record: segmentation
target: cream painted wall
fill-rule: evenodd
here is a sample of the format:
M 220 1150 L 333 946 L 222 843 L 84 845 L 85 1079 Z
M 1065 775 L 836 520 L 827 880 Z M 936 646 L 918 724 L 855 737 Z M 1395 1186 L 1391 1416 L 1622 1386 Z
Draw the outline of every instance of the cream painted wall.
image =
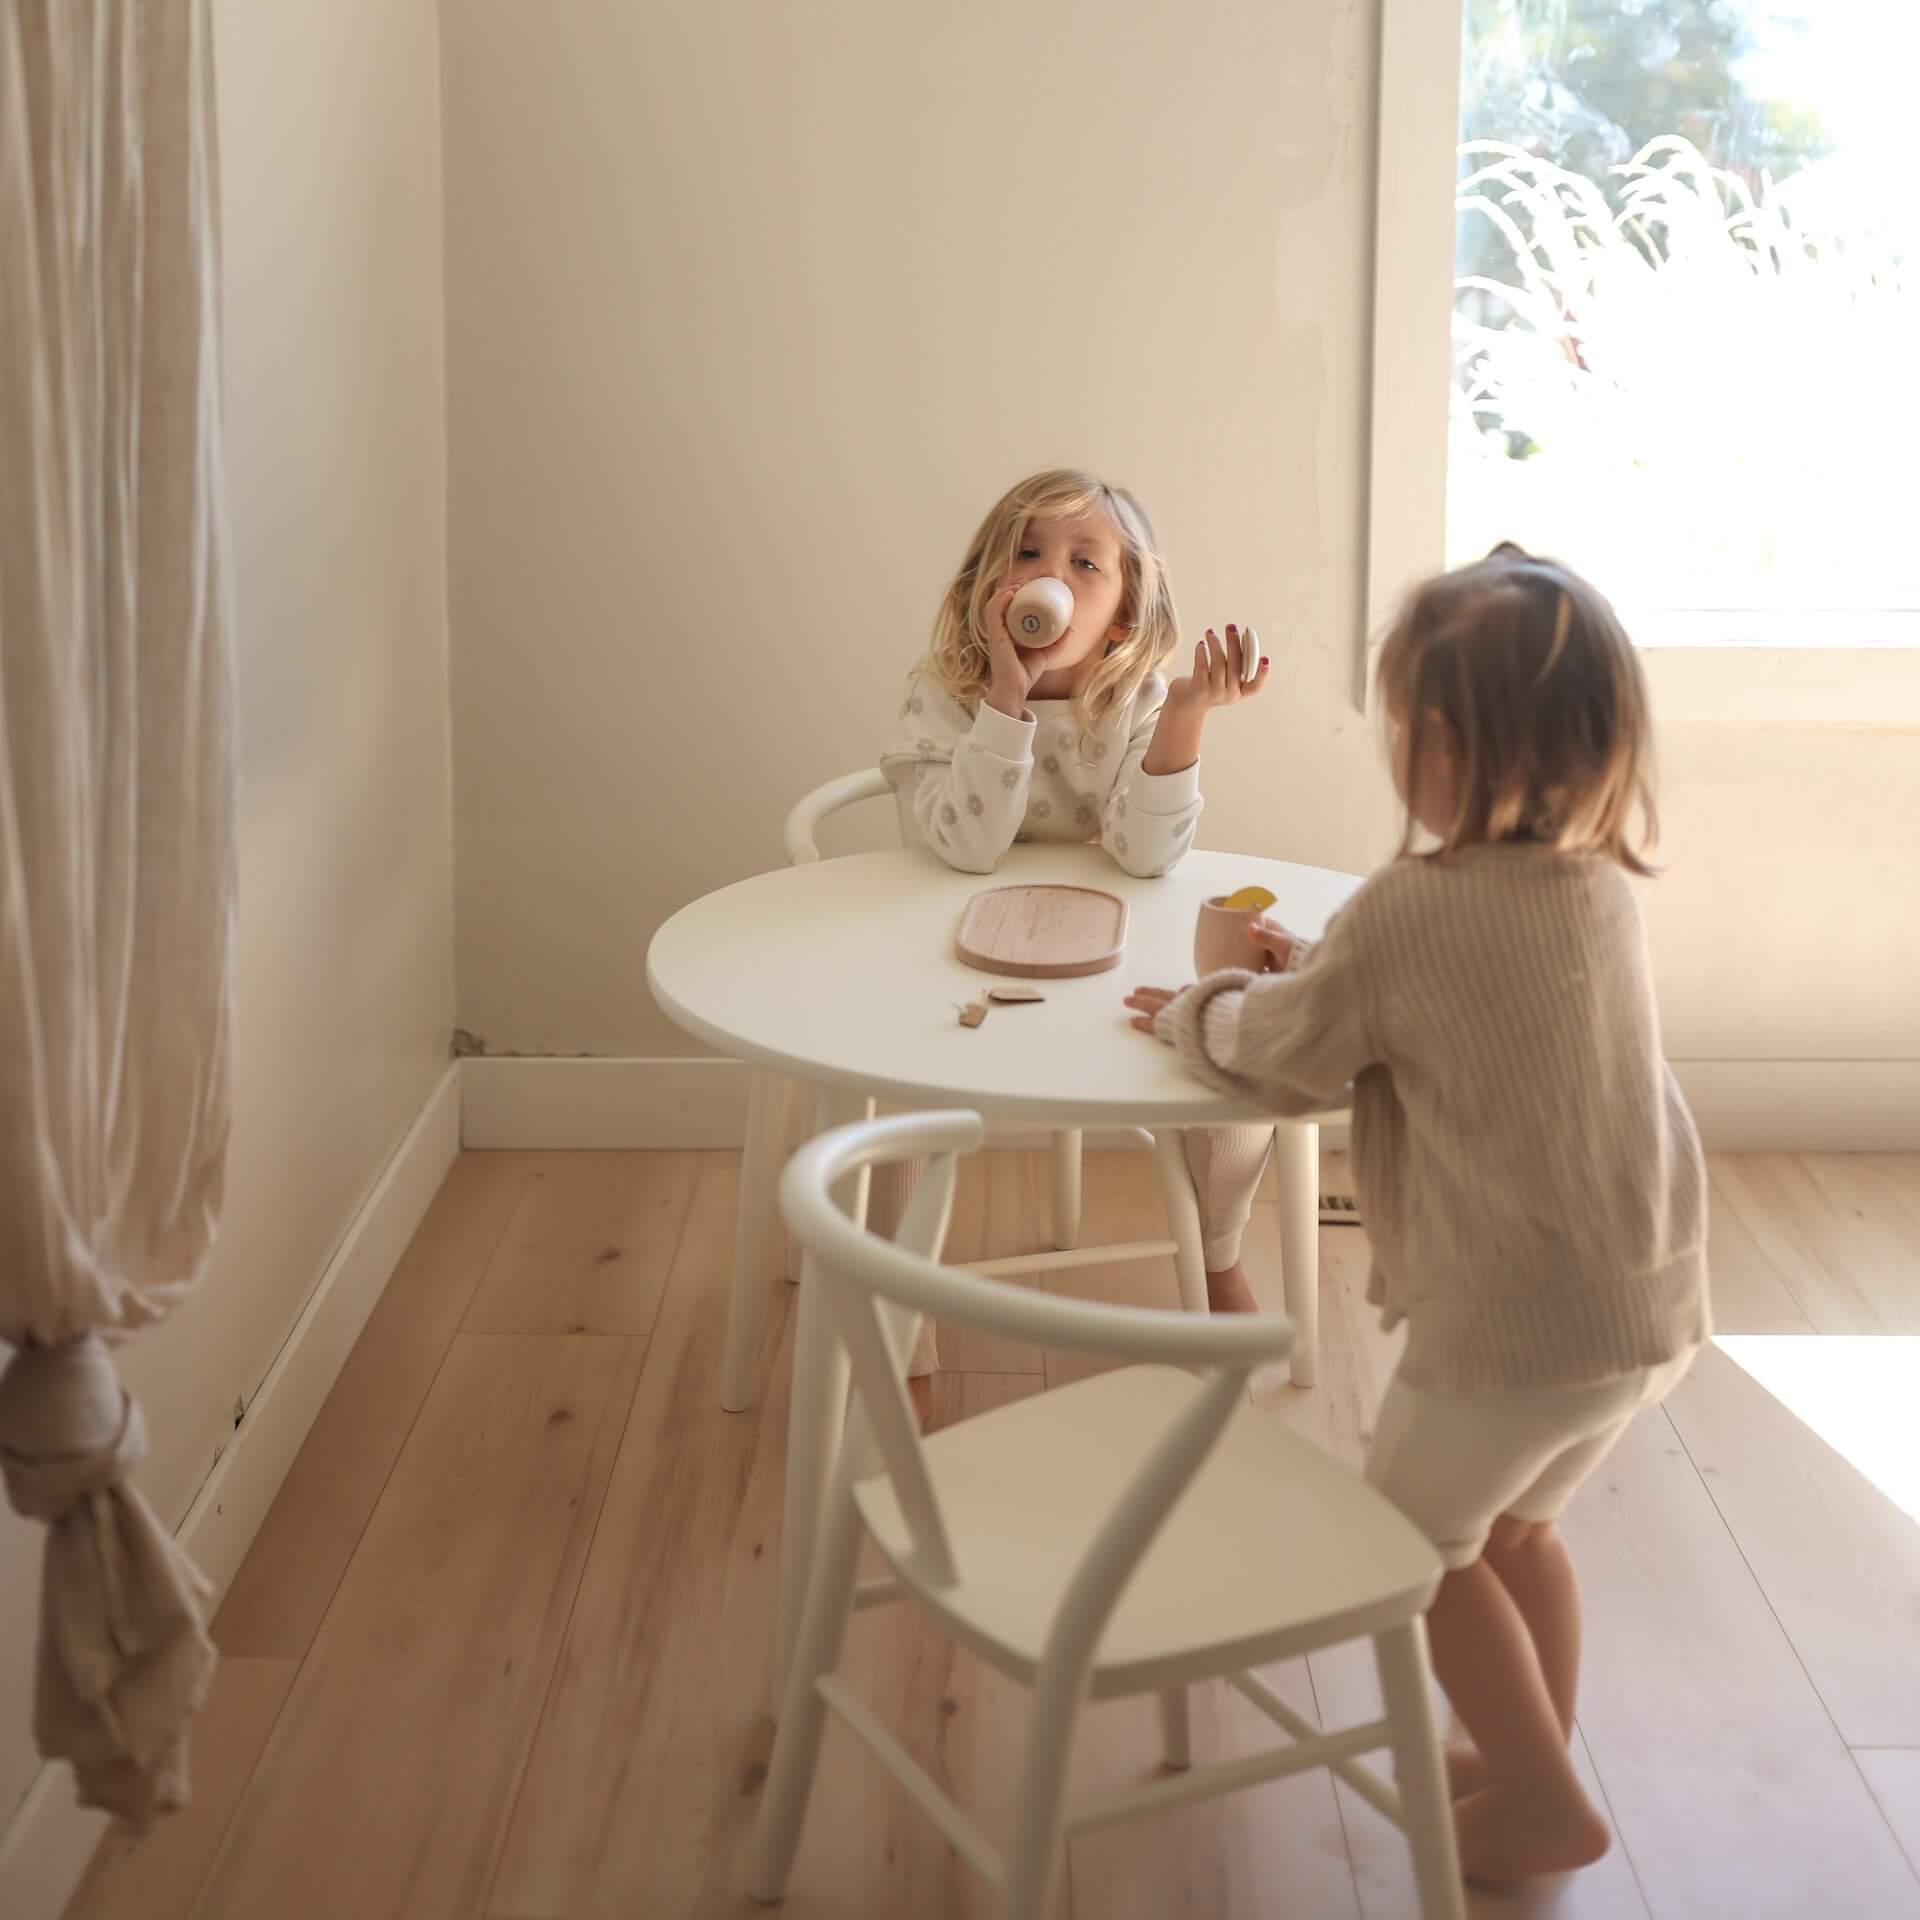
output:
M 235 1400 L 254 1393 L 348 1223 L 445 1068 L 452 1014 L 450 804 L 444 579 L 443 347 L 436 5 L 429 0 L 215 0 L 225 236 L 226 409 L 236 561 L 243 752 L 235 1126 L 223 1230 L 210 1280 L 176 1318 L 125 1350 L 124 1374 L 146 1407 L 154 1446 L 140 1481 L 165 1522 L 179 1520 L 231 1427 Z M 34 1771 L 27 1732 L 38 1534 L 8 1514 L 0 1523 L 0 1826 Z
M 1374 8 L 1354 0 L 1228 0 L 1206 7 L 985 0 L 966 9 L 575 4 L 528 19 L 514 0 L 465 0 L 444 22 L 448 246 L 450 502 L 460 1019 L 497 1051 L 630 1054 L 697 1052 L 647 1001 L 641 956 L 658 921 L 701 890 L 778 862 L 781 812 L 809 784 L 874 760 L 938 592 L 976 518 L 1007 481 L 1042 462 L 1084 461 L 1137 487 L 1159 520 L 1189 622 L 1253 618 L 1279 652 L 1263 705 L 1215 724 L 1206 753 L 1206 843 L 1358 867 L 1385 848 L 1390 814 L 1370 735 L 1349 701 L 1363 578 Z M 1919 756 L 1912 734 L 1685 726 L 1663 737 L 1669 874 L 1650 899 L 1671 1050 L 1695 1057 L 1920 1057 Z

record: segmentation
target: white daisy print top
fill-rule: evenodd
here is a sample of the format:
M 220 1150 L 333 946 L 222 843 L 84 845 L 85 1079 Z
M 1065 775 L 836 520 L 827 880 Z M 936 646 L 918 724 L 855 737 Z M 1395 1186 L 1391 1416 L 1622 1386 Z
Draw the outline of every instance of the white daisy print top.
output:
M 1083 737 L 1068 700 L 1032 700 L 1019 721 L 982 702 L 976 714 L 922 673 L 910 679 L 896 739 L 881 757 L 880 768 L 899 798 L 903 829 L 931 847 L 950 865 L 962 871 L 991 873 L 1016 838 L 1041 843 L 1100 842 L 1125 871 L 1142 877 L 1167 873 L 1191 846 L 1202 806 L 1198 764 L 1171 774 L 1147 775 L 1141 769 L 1166 695 L 1165 681 L 1150 675 L 1127 712 L 1110 713 Z

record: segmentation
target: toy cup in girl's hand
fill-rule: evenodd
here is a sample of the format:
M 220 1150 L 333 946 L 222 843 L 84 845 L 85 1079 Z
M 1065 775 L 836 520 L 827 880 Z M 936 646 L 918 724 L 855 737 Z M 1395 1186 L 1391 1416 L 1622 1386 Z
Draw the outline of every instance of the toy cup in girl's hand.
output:
M 1007 628 L 1015 642 L 1022 647 L 1038 649 L 1051 645 L 1066 630 L 1072 619 L 1074 604 L 1071 590 L 1059 579 L 1044 576 L 1028 581 L 1014 596 L 1007 610 Z
M 1229 896 L 1214 896 L 1203 901 L 1197 918 L 1194 947 L 1195 974 L 1201 977 L 1228 967 L 1256 971 L 1271 970 L 1276 962 L 1252 935 L 1252 927 L 1275 902 L 1274 894 L 1254 885 Z

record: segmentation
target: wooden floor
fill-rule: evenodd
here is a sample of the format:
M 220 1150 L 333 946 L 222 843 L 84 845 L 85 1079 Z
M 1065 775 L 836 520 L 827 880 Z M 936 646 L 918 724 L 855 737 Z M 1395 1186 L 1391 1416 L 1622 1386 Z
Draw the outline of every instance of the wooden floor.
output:
M 457 1163 L 324 1409 L 214 1625 L 225 1658 L 195 1741 L 196 1803 L 138 1848 L 109 1838 L 69 1912 L 86 1920 L 583 1920 L 748 1915 L 743 1868 L 771 1734 L 765 1715 L 793 1293 L 775 1283 L 756 1413 L 729 1417 L 717 1404 L 736 1159 L 732 1155 L 467 1154 Z M 1577 1758 L 1619 1837 L 1598 1868 L 1473 1911 L 1654 1920 L 1920 1914 L 1920 1160 L 1776 1157 L 1714 1164 L 1717 1344 L 1666 1408 L 1644 1416 L 1568 1517 L 1589 1611 Z M 1317 1774 L 1074 1843 L 1057 1910 L 1084 1920 L 1385 1920 L 1414 1913 L 1401 1840 L 1361 1801 Z M 969 1872 L 842 1734 L 833 1732 L 786 1913 L 931 1919 L 990 1910 Z M 1005 1816 L 1024 1699 L 897 1608 L 854 1624 L 852 1678 L 922 1761 L 996 1826 Z M 1357 1461 L 1394 1351 L 1362 1309 L 1363 1234 L 1324 1232 L 1323 1385 L 1308 1394 L 1263 1382 L 1255 1400 Z M 1031 1155 L 998 1153 L 968 1169 L 951 1246 L 964 1259 L 1040 1243 L 1046 1184 Z M 960 1418 L 1064 1378 L 1068 1363 L 949 1332 L 940 1414 Z M 1276 1685 L 1327 1725 L 1374 1710 L 1369 1657 L 1351 1649 L 1274 1669 Z M 1156 1234 L 1155 1189 L 1132 1154 L 1088 1157 L 1088 1239 Z M 1150 1704 L 1093 1709 L 1078 1754 L 1086 1783 L 1149 1773 L 1158 1738 Z M 1252 1708 L 1212 1687 L 1195 1701 L 1195 1750 L 1218 1756 L 1263 1740 Z M 1064 1275 L 1078 1292 L 1175 1304 L 1171 1270 L 1147 1266 Z M 1271 1296 L 1275 1237 L 1262 1208 L 1248 1263 Z

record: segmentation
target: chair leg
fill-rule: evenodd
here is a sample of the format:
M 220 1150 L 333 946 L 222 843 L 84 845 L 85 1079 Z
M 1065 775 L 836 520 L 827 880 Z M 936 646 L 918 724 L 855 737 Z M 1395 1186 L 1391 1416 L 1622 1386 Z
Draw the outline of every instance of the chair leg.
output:
M 1051 1147 L 1053 1244 L 1057 1250 L 1065 1251 L 1077 1246 L 1081 1211 L 1081 1188 L 1083 1133 L 1078 1129 L 1056 1131 L 1052 1136 Z
M 1203 1239 L 1192 1175 L 1187 1161 L 1184 1138 L 1178 1130 L 1165 1130 L 1154 1133 L 1154 1148 L 1170 1230 L 1176 1244 L 1175 1262 L 1182 1309 L 1203 1315 L 1209 1312 Z
M 1163 1761 L 1170 1770 L 1179 1771 L 1187 1769 L 1191 1764 L 1190 1696 L 1184 1685 L 1163 1690 L 1158 1697 L 1162 1733 Z
M 1386 1713 L 1391 1725 L 1396 1778 L 1413 1865 L 1421 1920 L 1464 1920 L 1465 1906 L 1452 1813 L 1432 1699 L 1424 1619 L 1418 1616 L 1405 1624 L 1374 1636 L 1374 1649 Z
M 751 1407 L 754 1369 L 764 1315 L 774 1234 L 781 1226 L 775 1201 L 778 1172 L 785 1159 L 786 1081 L 758 1067 L 751 1074 L 745 1144 L 736 1214 L 721 1401 L 724 1410 L 737 1413 Z
M 771 1904 L 782 1898 L 799 1844 L 819 1756 L 828 1711 L 815 1683 L 837 1665 L 859 1573 L 862 1530 L 849 1483 L 837 1484 L 815 1564 L 757 1824 L 750 1887 L 754 1900 Z
M 1307 1388 L 1316 1382 L 1319 1305 L 1319 1130 L 1316 1125 L 1282 1122 L 1276 1127 L 1273 1154 L 1279 1198 L 1279 1225 L 1286 1309 L 1296 1332 L 1290 1356 L 1290 1374 L 1293 1385 Z
M 1015 1817 L 1007 1851 L 1000 1920 L 1045 1920 L 1065 1838 L 1063 1812 L 1070 1751 L 1085 1687 L 1085 1669 L 1070 1677 L 1044 1663 L 1034 1694 L 1021 1767 Z
M 832 1468 L 842 1435 L 850 1372 L 848 1356 L 835 1331 L 818 1286 L 803 1271 L 795 1339 L 780 1560 L 772 1708 L 778 1713 L 799 1630 L 813 1552 Z M 871 1116 L 873 1102 L 862 1097 L 822 1091 L 815 1102 L 816 1132 Z M 835 1199 L 856 1221 L 863 1220 L 868 1177 L 864 1169 L 835 1188 Z

